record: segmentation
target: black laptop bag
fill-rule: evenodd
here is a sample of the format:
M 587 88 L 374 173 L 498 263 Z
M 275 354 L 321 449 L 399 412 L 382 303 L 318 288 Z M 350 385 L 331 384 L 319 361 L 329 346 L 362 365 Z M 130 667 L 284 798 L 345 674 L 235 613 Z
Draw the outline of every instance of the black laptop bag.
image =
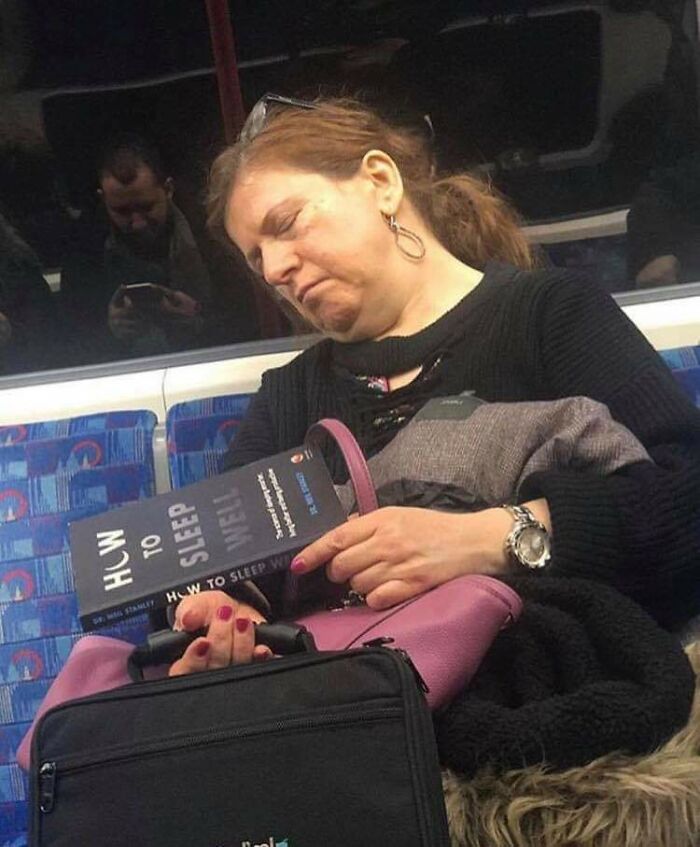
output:
M 432 721 L 415 671 L 402 653 L 384 646 L 371 646 L 352 651 L 302 653 L 266 662 L 124 686 L 105 693 L 64 703 L 43 715 L 33 739 L 31 783 L 32 811 L 30 846 L 37 847 L 151 847 L 345 847 L 444 847 L 449 841 Z

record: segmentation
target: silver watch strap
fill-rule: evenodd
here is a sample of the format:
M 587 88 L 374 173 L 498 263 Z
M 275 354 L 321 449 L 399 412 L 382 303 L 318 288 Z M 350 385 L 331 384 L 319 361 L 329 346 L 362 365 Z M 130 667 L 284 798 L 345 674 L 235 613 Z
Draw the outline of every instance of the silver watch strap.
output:
M 501 508 L 505 509 L 516 521 L 524 523 L 532 523 L 542 525 L 535 517 L 529 508 L 523 505 L 502 504 Z

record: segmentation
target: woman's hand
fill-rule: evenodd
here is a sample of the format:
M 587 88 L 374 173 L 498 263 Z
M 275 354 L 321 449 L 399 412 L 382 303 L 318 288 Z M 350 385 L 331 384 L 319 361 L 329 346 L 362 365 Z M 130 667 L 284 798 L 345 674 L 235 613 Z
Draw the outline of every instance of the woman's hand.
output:
M 335 583 L 349 582 L 351 588 L 366 596 L 367 605 L 374 609 L 387 608 L 459 576 L 471 573 L 498 574 L 510 569 L 503 543 L 514 522 L 505 510 L 497 508 L 466 514 L 449 513 L 409 507 L 385 507 L 337 527 L 299 553 L 292 564 L 293 573 L 302 574 L 326 564 L 328 578 Z
M 200 594 L 187 597 L 180 602 L 176 611 L 174 628 L 191 632 L 208 626 L 207 635 L 196 639 L 189 645 L 182 657 L 171 665 L 168 675 L 173 676 L 210 669 L 222 668 L 234 663 L 246 663 L 269 658 L 272 654 L 268 647 L 255 644 L 254 623 L 264 622 L 265 618 L 251 606 L 237 601 L 221 591 L 207 591 Z

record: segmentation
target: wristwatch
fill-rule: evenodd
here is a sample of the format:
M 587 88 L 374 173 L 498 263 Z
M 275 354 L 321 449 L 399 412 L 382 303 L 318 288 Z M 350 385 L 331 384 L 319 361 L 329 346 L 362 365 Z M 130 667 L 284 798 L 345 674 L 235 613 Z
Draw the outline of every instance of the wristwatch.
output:
M 525 506 L 505 505 L 501 506 L 514 518 L 514 524 L 505 541 L 505 549 L 510 558 L 521 566 L 531 570 L 543 569 L 551 560 L 551 543 L 549 534 L 545 526 L 537 520 L 531 511 Z

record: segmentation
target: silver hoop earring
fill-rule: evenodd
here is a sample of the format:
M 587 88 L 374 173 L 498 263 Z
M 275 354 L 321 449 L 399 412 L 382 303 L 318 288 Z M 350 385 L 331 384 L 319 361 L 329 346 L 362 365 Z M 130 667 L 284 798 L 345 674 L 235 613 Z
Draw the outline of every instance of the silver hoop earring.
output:
M 394 215 L 389 216 L 382 213 L 383 217 L 389 228 L 394 234 L 396 246 L 405 257 L 412 261 L 419 261 L 425 256 L 426 250 L 424 242 L 419 235 L 399 224 Z M 416 250 L 412 251 L 402 244 L 401 239 L 404 238 L 414 246 Z

